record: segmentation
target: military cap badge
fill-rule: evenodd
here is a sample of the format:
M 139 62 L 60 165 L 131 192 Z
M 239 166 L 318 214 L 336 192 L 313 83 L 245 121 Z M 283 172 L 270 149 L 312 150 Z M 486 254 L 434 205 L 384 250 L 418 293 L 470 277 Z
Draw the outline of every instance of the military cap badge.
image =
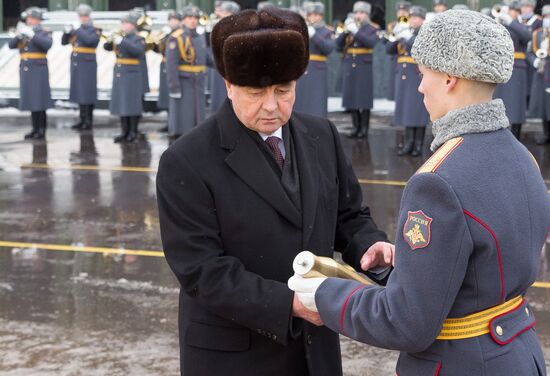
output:
M 425 212 L 421 211 L 409 211 L 408 216 L 403 229 L 404 240 L 408 243 L 413 250 L 426 247 L 429 245 L 431 238 L 431 223 L 434 220 L 423 213 Z

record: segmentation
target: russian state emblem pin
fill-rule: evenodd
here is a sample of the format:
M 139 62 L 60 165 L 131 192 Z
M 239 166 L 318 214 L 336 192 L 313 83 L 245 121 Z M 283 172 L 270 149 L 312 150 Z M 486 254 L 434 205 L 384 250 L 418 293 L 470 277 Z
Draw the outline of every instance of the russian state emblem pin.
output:
M 404 239 L 410 246 L 413 250 L 426 247 L 430 244 L 431 232 L 431 224 L 433 219 L 427 216 L 422 210 L 418 211 L 409 211 L 407 220 L 404 225 L 403 232 Z

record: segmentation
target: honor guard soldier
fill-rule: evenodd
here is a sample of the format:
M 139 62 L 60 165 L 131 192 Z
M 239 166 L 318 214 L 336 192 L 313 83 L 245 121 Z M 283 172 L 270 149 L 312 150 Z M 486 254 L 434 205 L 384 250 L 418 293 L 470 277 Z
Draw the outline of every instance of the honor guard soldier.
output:
M 136 33 L 139 15 L 132 12 L 121 18 L 121 32 L 117 32 L 111 39 L 104 44 L 104 48 L 108 51 L 114 51 L 116 55 L 110 104 L 109 108 L 112 115 L 120 116 L 121 122 L 121 134 L 114 138 L 114 143 L 125 142 L 132 142 L 138 139 L 138 123 L 143 111 L 142 72 L 140 66 L 140 62 L 145 53 L 145 40 Z
M 224 80 L 214 67 L 211 69 L 210 84 L 210 106 L 211 112 L 215 112 L 222 106 L 224 102 L 227 97 L 227 93 Z M 235 14 L 240 11 L 240 6 L 236 2 L 232 1 L 224 1 L 219 5 L 218 15 L 220 20 L 228 16 Z
M 168 111 L 169 107 L 169 98 L 166 71 L 166 47 L 171 34 L 176 30 L 180 29 L 181 25 L 182 16 L 179 12 L 171 11 L 168 15 L 168 25 L 163 33 L 167 34 L 157 43 L 153 47 L 153 51 L 163 56 L 159 71 L 159 91 L 157 103 L 157 110 L 164 110 Z M 168 127 L 166 126 L 159 131 L 163 132 L 168 132 Z
M 51 33 L 42 28 L 41 23 L 43 16 L 41 9 L 32 6 L 20 15 L 26 24 L 18 23 L 17 34 L 9 42 L 9 48 L 20 50 L 20 84 L 19 107 L 20 111 L 31 111 L 32 131 L 24 136 L 25 139 L 44 139 L 47 125 L 46 109 L 53 107 L 49 82 L 47 52 L 52 46 L 52 40 Z
M 181 284 L 179 319 L 181 374 L 187 376 L 225 375 L 258 376 L 342 376 L 342 369 L 338 335 L 301 315 L 303 307 L 293 304 L 298 301 L 285 283 L 292 274 L 289 265 L 300 249 L 317 249 L 324 255 L 332 255 L 335 248 L 343 252 L 343 258 L 357 264 L 367 249 L 382 251 L 392 247 L 374 223 L 367 208 L 362 208 L 361 188 L 344 153 L 337 130 L 327 119 L 293 112 L 296 80 L 304 73 L 309 62 L 308 31 L 303 16 L 288 10 L 271 7 L 260 10 L 245 10 L 220 20 L 212 30 L 211 45 L 217 68 L 227 84 L 228 98 L 220 110 L 197 127 L 174 142 L 161 157 L 157 178 L 157 193 L 162 241 L 167 261 Z
M 531 39 L 531 34 L 528 27 L 519 22 L 521 3 L 517 0 L 513 0 L 509 2 L 507 7 L 503 7 L 499 14 L 495 18 L 496 21 L 503 25 L 509 32 L 514 43 L 515 53 L 514 69 L 512 77 L 507 83 L 498 85 L 495 94 L 495 98 L 501 98 L 504 102 L 508 118 L 510 120 L 512 132 L 519 140 L 522 126 L 526 118 L 527 76 L 528 65 L 526 61 L 526 57 L 527 45 Z
M 435 137 L 432 147 L 435 153 L 409 180 L 403 193 L 397 227 L 394 266 L 385 288 L 344 279 L 291 277 L 289 284 L 302 302 L 320 314 L 320 321 L 333 330 L 367 344 L 401 351 L 395 372 L 402 376 L 461 376 L 546 375 L 545 361 L 535 329 L 534 311 L 524 297 L 538 274 L 542 249 L 545 244 L 550 223 L 550 197 L 534 157 L 507 129 L 509 125 L 502 99 L 491 100 L 495 86 L 506 81 L 513 75 L 514 47 L 507 30 L 493 20 L 474 11 L 449 10 L 436 16 L 422 27 L 411 52 L 424 75 L 420 89 L 425 95 Z
M 101 30 L 93 26 L 90 16 L 93 9 L 88 5 L 82 4 L 77 7 L 76 11 L 80 19 L 80 27 L 76 28 L 70 24 L 65 26 L 62 41 L 63 45 L 72 44 L 70 79 L 70 88 L 69 101 L 79 104 L 80 119 L 78 123 L 71 127 L 76 130 L 88 130 L 92 128 L 93 120 L 93 112 L 94 106 L 97 100 L 97 72 L 96 49 L 99 43 Z
M 447 0 L 434 0 L 433 11 L 434 13 L 438 14 L 448 10 Z
M 424 22 L 426 15 L 425 8 L 418 6 L 411 6 L 410 13 L 409 25 L 399 25 L 398 29 L 394 29 L 395 41 L 386 43 L 386 53 L 397 55 L 397 67 L 395 96 L 395 109 L 393 121 L 393 125 L 405 128 L 405 136 L 403 144 L 397 146 L 397 155 L 402 156 L 409 154 L 416 157 L 422 154 L 423 145 L 425 133 L 425 129 L 429 122 L 429 115 L 423 103 L 423 95 L 417 91 L 422 79 L 415 60 L 409 55 L 419 30 Z
M 373 50 L 379 39 L 378 35 L 379 29 L 370 22 L 371 4 L 363 1 L 357 1 L 353 7 L 353 19 L 348 19 L 345 26 L 345 31 L 336 38 L 336 46 L 343 54 L 342 68 L 343 76 L 343 95 L 342 104 L 344 108 L 351 111 L 353 130 L 349 136 L 353 138 L 363 138 L 368 136 L 368 132 L 370 120 L 370 111 L 373 106 L 373 82 L 372 59 Z
M 542 18 L 538 15 L 534 13 L 536 5 L 536 0 L 521 0 L 521 22 L 526 25 L 528 29 L 531 34 L 535 31 L 542 27 Z M 527 98 L 527 107 L 529 107 L 531 89 L 536 69 L 531 64 L 527 64 L 527 92 L 526 90 Z
M 205 76 L 206 68 L 209 58 L 204 35 L 197 33 L 196 29 L 201 12 L 197 6 L 186 6 L 182 12 L 184 27 L 171 34 L 166 52 L 166 59 L 167 79 L 169 91 L 169 133 L 172 138 L 176 138 L 187 132 L 204 120 L 206 100 L 205 93 Z
M 296 94 L 296 99 L 294 107 L 295 111 L 326 118 L 328 114 L 328 72 L 327 61 L 328 57 L 335 48 L 335 43 L 333 35 L 333 31 L 326 26 L 324 21 L 325 7 L 322 2 L 311 2 L 304 4 L 304 9 L 308 26 L 309 40 L 309 62 L 307 70 L 301 78 L 297 81 Z
M 394 39 L 394 30 L 396 26 L 400 24 L 404 24 L 408 23 L 409 19 L 409 11 L 412 4 L 408 1 L 401 1 L 396 4 L 396 20 L 389 23 L 386 28 L 386 33 L 383 39 L 381 40 L 384 45 L 389 41 Z M 389 54 L 390 65 L 390 69 L 388 71 L 388 92 L 387 99 L 393 101 L 395 100 L 395 91 L 397 68 L 397 54 Z
M 536 143 L 540 145 L 545 144 L 550 142 L 550 94 L 545 90 L 550 89 L 550 59 L 549 55 L 550 47 L 550 5 L 544 5 L 541 12 L 543 19 L 542 28 L 534 31 L 532 35 L 531 48 L 528 52 L 527 58 L 531 65 L 535 71 L 532 84 L 529 106 L 529 116 L 542 119 L 542 136 L 535 139 Z

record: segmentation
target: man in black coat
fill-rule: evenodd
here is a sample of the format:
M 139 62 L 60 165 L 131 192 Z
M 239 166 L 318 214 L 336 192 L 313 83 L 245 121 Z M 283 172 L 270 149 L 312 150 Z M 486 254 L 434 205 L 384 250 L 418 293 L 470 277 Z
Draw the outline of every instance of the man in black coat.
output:
M 301 250 L 309 250 L 319 255 L 332 257 L 334 251 L 341 252 L 344 260 L 358 270 L 369 270 L 380 265 L 378 274 L 367 272 L 378 283 L 385 283 L 394 248 L 386 242 L 386 235 L 376 227 L 367 208 L 362 208 L 361 188 L 353 171 L 343 152 L 336 129 L 329 121 L 312 116 L 292 114 L 296 82 L 308 65 L 308 32 L 304 20 L 297 14 L 277 8 L 248 10 L 223 19 L 212 30 L 212 48 L 218 70 L 226 82 L 228 99 L 216 114 L 171 145 L 161 158 L 157 179 L 157 190 L 162 240 L 167 261 L 181 284 L 179 321 L 182 374 L 186 376 L 244 375 L 281 376 L 325 375 L 336 376 L 342 374 L 338 336 L 326 329 L 320 321 L 301 313 L 307 311 L 285 284 L 292 273 L 291 262 Z

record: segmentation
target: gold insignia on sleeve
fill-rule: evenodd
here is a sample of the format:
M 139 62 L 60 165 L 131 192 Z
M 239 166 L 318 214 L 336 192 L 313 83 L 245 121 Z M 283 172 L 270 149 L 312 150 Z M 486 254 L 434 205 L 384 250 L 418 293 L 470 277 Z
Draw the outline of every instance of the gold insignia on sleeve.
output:
M 426 241 L 422 233 L 418 224 L 415 224 L 414 227 L 409 230 L 406 234 L 412 244 L 415 245 L 419 243 L 426 242 Z
M 412 250 L 426 247 L 430 244 L 431 238 L 431 226 L 433 219 L 428 216 L 421 210 L 417 211 L 409 211 L 407 215 L 407 220 L 404 225 L 403 230 L 403 234 L 404 240 L 408 243 Z

